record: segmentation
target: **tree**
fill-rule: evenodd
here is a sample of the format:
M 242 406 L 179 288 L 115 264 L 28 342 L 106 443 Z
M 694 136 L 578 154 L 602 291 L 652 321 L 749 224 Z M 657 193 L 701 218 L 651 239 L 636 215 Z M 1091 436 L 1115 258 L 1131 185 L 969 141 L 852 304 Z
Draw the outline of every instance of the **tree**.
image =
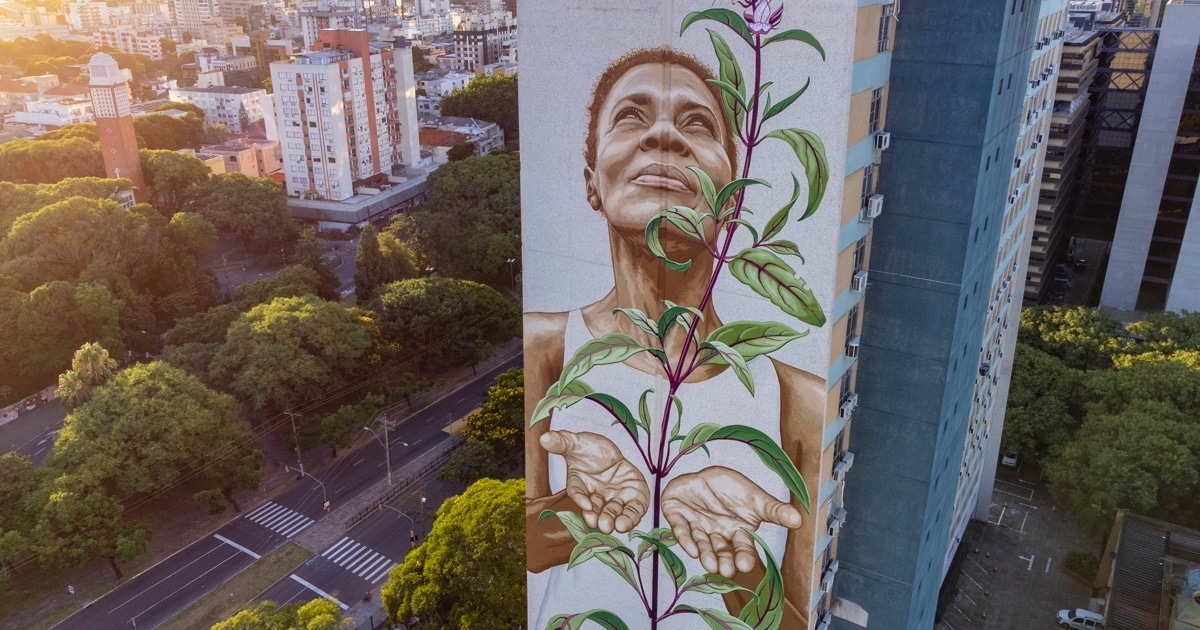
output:
M 200 214 L 211 221 L 218 230 L 236 236 L 246 246 L 261 252 L 292 248 L 299 232 L 288 211 L 285 192 L 278 184 L 267 178 L 251 178 L 239 173 L 218 174 L 186 191 L 182 208 Z
M 487 397 L 482 407 L 468 416 L 463 435 L 469 441 L 477 441 L 489 444 L 502 456 L 516 454 L 523 448 L 524 438 L 524 377 L 522 369 L 516 368 L 507 371 L 497 376 L 495 382 L 487 391 Z
M 1097 411 L 1089 414 L 1073 441 L 1064 448 L 1060 455 L 1046 462 L 1045 469 L 1052 494 L 1070 507 L 1085 527 L 1097 534 L 1108 531 L 1117 509 L 1126 509 L 1175 522 L 1194 524 L 1200 515 L 1195 499 L 1200 483 L 1200 424 L 1167 403 L 1148 400 L 1136 400 L 1119 412 Z
M 116 199 L 120 191 L 132 190 L 132 182 L 127 179 L 110 179 L 98 177 L 66 178 L 55 184 L 13 184 L 9 182 L 0 182 L 0 235 L 7 234 L 18 217 L 34 212 L 42 208 L 73 197 L 83 197 L 91 199 Z
M 1022 310 L 1019 337 L 1021 342 L 1059 358 L 1068 366 L 1077 369 L 1098 369 L 1112 366 L 1112 356 L 1125 346 L 1122 340 L 1124 329 L 1119 321 L 1101 310 L 1085 307 L 1038 307 Z
M 1028 457 L 1038 457 L 1054 452 L 1070 440 L 1078 424 L 1074 408 L 1080 377 L 1078 373 L 1065 365 L 1060 360 L 1033 347 L 1018 342 L 1013 361 L 1012 377 L 1005 417 L 1002 441 L 1006 449 L 1014 449 Z
M 90 397 L 93 390 L 111 378 L 118 364 L 99 343 L 88 342 L 75 352 L 70 369 L 59 377 L 57 394 L 64 407 L 71 410 L 85 403 Z
M 442 506 L 425 542 L 409 553 L 403 564 L 393 570 L 382 590 L 384 609 L 392 623 L 411 624 L 414 618 L 420 618 L 420 628 L 452 627 L 470 630 L 521 628 L 526 624 L 525 495 L 525 480 L 500 481 L 486 479 L 475 483 L 462 495 L 448 499 Z
M 128 562 L 145 551 L 150 532 L 144 525 L 127 522 L 123 517 L 124 509 L 119 501 L 97 488 L 72 475 L 62 475 L 49 484 L 33 534 L 33 548 L 47 566 L 83 567 L 97 557 L 107 558 L 118 581 L 124 576 L 116 561 Z
M 166 333 L 164 343 L 168 346 L 179 346 L 190 343 L 220 343 L 224 341 L 227 329 L 241 314 L 239 310 L 233 306 L 225 304 L 213 307 L 207 311 L 190 317 L 182 318 L 176 321 L 175 327 Z
M 359 371 L 363 357 L 371 351 L 371 335 L 369 319 L 336 303 L 326 302 L 312 295 L 299 297 L 279 298 L 251 309 L 229 327 L 224 344 L 213 360 L 211 370 L 215 380 L 249 406 L 259 411 L 277 412 L 306 400 L 317 398 L 343 385 Z
M 280 270 L 275 276 L 236 287 L 233 292 L 233 304 L 241 310 L 248 310 L 260 304 L 264 304 L 281 297 L 296 297 L 304 295 L 316 295 L 320 287 L 321 280 L 316 271 L 302 265 L 293 265 Z
M 197 378 L 161 361 L 128 367 L 94 390 L 91 399 L 68 414 L 50 457 L 53 465 L 103 488 L 122 493 L 156 493 L 180 481 L 196 477 L 229 501 L 235 510 L 241 510 L 232 493 L 239 489 L 257 489 L 260 477 L 261 454 L 255 447 L 248 427 L 234 418 L 236 403 L 232 397 L 209 389 Z
M 477 150 L 475 143 L 470 141 L 464 141 L 455 144 L 447 151 L 447 159 L 451 162 L 455 162 L 476 156 Z
M 376 394 L 371 394 L 355 405 L 343 405 L 335 412 L 326 416 L 321 420 L 319 440 L 332 448 L 332 456 L 336 458 L 338 450 L 349 447 L 354 435 L 370 424 L 377 411 L 383 407 L 385 402 L 383 396 Z
M 1188 414 L 1200 415 L 1200 366 L 1190 365 L 1186 360 L 1188 354 L 1180 352 L 1180 358 L 1155 353 L 1118 357 L 1115 369 L 1090 372 L 1084 380 L 1085 399 L 1089 409 L 1116 412 L 1137 400 L 1160 401 Z
M 0 455 L 0 504 L 6 507 L 0 511 L 0 593 L 18 563 L 33 552 L 30 534 L 34 528 L 39 508 L 34 499 L 37 489 L 48 481 L 51 473 L 46 468 L 35 468 L 28 457 L 11 452 Z
M 79 137 L 51 141 L 29 140 L 13 140 L 0 144 L 0 180 L 18 183 L 40 184 L 55 183 L 67 178 L 78 177 L 105 177 L 105 172 L 98 144 Z
M 344 618 L 338 604 L 330 599 L 319 598 L 302 603 L 280 605 L 272 601 L 263 601 L 243 609 L 231 618 L 213 625 L 210 630 L 349 630 L 354 628 L 354 619 Z
M 1185 312 L 1184 313 L 1166 312 L 1146 314 L 1141 321 L 1131 323 L 1127 327 L 1128 333 L 1143 338 L 1144 342 L 1131 349 L 1136 352 L 1143 351 L 1155 351 L 1169 354 L 1179 350 L 1200 350 L 1200 312 Z
M 169 101 L 153 109 L 152 111 L 161 112 L 169 112 L 174 111 L 179 112 L 183 112 L 203 121 L 206 117 L 204 110 L 195 104 L 189 103 Z
M 403 232 L 412 232 L 417 250 L 441 275 L 472 280 L 506 288 L 510 286 L 512 275 L 521 270 L 511 268 L 507 261 L 520 259 L 520 163 L 517 155 L 503 154 L 472 158 L 444 165 L 431 174 L 427 182 L 429 200 L 414 213 L 411 224 L 406 217 L 394 224 L 393 233 L 403 239 Z
M 441 100 L 441 111 L 443 115 L 471 117 L 496 123 L 503 129 L 507 143 L 515 148 L 519 143 L 518 88 L 517 74 L 475 78 L 464 89 L 456 90 Z
M 367 225 L 361 233 L 355 259 L 356 269 L 355 278 L 356 296 L 360 304 L 365 304 L 374 294 L 379 287 L 387 283 L 416 277 L 417 273 L 414 255 L 410 249 L 394 236 L 388 233 L 378 234 L 373 225 Z
M 293 250 L 293 257 L 298 265 L 302 265 L 312 270 L 317 274 L 318 280 L 316 294 L 324 300 L 336 300 L 340 298 L 340 289 L 341 283 L 335 274 L 333 268 L 330 263 L 323 255 L 317 240 L 316 231 L 311 228 L 305 228 L 300 233 Z
M 139 140 L 139 146 L 146 149 L 162 149 L 174 151 L 186 148 L 196 148 L 202 143 L 205 135 L 203 118 L 192 115 L 177 117 L 164 114 L 147 114 L 133 119 L 135 133 Z
M 470 484 L 485 478 L 498 479 L 501 473 L 498 459 L 495 450 L 486 442 L 469 440 L 453 452 L 445 465 L 438 473 L 438 479 L 442 481 Z
M 423 365 L 434 371 L 465 363 L 472 358 L 473 345 L 476 340 L 507 339 L 516 333 L 517 310 L 511 302 L 491 288 L 474 282 L 437 277 L 396 281 L 383 286 L 369 304 L 370 310 L 376 313 L 380 328 L 385 339 L 405 344 L 410 353 L 420 357 Z
M 165 215 L 169 216 L 179 211 L 181 198 L 186 190 L 207 180 L 211 174 L 210 168 L 195 156 L 179 153 L 175 151 L 142 149 L 139 153 L 145 181 L 152 192 L 152 204 Z
M 428 71 L 436 68 L 436 66 L 428 61 L 426 52 L 421 46 L 412 46 L 413 68 L 414 74 Z

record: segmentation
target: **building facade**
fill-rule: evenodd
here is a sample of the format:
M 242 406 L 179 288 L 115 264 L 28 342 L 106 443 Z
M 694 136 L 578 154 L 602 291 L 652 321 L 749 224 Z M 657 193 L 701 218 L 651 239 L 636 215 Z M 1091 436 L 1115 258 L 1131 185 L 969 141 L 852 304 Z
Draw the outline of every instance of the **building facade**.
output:
M 1121 311 L 1200 310 L 1200 196 L 1196 182 L 1200 173 L 1200 3 L 1195 0 L 1173 0 L 1166 5 L 1141 112 L 1127 180 L 1123 194 L 1100 299 L 1101 306 Z
M 371 42 L 365 30 L 322 30 L 318 50 L 298 55 L 290 62 L 271 63 L 275 113 L 288 195 L 312 199 L 344 200 L 354 195 L 356 187 L 382 182 L 420 159 L 411 48 L 403 39 L 392 43 Z
M 849 448 L 856 454 L 856 482 L 846 486 L 845 507 L 849 514 L 840 543 L 841 568 L 835 594 L 860 605 L 870 616 L 870 628 L 925 630 L 934 626 L 940 589 L 969 520 L 988 517 L 1032 228 L 1037 205 L 1066 13 L 1066 0 L 975 2 L 952 0 L 905 0 L 901 5 L 892 54 L 887 125 L 891 145 L 879 166 L 883 212 L 876 224 L 856 386 L 858 410 Z M 855 627 L 840 618 L 834 628 Z
M 93 44 L 99 47 L 109 47 L 124 53 L 141 54 L 153 60 L 163 60 L 163 55 L 160 36 L 152 31 L 141 30 L 130 27 L 117 27 L 108 29 L 100 29 L 92 33 Z
M 219 17 L 219 5 L 217 0 L 170 0 L 169 4 L 172 21 L 184 31 L 189 32 L 194 36 L 198 36 L 204 23 L 210 23 Z
M 516 38 L 517 22 L 510 12 L 495 12 L 484 14 L 467 14 L 454 29 L 454 53 L 456 69 L 474 72 L 477 67 L 499 62 L 506 46 L 511 46 Z
M 94 111 L 98 137 L 106 173 L 109 178 L 126 178 L 133 182 L 135 199 L 139 202 L 148 201 L 149 195 L 141 169 L 141 162 L 130 108 L 131 102 L 128 86 L 115 60 L 105 53 L 96 53 L 89 62 L 90 81 L 88 85 L 92 107 Z
M 264 118 L 264 107 L 270 107 L 269 97 L 265 89 L 222 86 L 210 87 L 177 88 L 169 90 L 169 99 L 174 102 L 189 103 L 201 108 L 205 113 L 205 121 L 207 125 L 222 124 L 232 132 L 238 134 L 245 132 L 249 126 L 261 123 Z

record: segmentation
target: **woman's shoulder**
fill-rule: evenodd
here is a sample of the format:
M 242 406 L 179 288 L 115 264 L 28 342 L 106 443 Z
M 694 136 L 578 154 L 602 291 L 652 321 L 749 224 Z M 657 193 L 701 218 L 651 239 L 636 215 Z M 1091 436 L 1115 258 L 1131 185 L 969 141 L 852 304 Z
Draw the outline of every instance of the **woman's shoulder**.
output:
M 551 373 L 561 372 L 564 360 L 565 338 L 569 317 L 569 312 L 550 313 L 544 312 L 526 312 L 523 317 L 526 374 L 547 371 Z M 555 374 L 550 380 L 557 379 Z
M 827 384 L 826 380 L 812 373 L 771 358 L 771 362 L 775 368 L 782 389 L 803 395 L 822 395 L 826 392 Z

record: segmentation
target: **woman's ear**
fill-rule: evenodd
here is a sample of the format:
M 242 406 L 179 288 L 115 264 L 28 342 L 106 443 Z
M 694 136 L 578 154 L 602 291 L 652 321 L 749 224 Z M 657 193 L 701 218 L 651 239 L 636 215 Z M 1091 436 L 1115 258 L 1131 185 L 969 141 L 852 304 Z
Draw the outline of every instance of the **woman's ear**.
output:
M 602 212 L 602 203 L 595 184 L 595 178 L 594 171 L 589 167 L 585 167 L 583 175 L 585 180 L 586 196 L 588 203 L 593 210 L 597 212 Z

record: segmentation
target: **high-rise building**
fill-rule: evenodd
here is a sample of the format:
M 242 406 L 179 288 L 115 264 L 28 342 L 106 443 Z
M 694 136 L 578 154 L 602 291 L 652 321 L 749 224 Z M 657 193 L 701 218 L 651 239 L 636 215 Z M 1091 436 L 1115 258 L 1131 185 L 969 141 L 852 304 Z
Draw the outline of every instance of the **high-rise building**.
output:
M 855 480 L 846 486 L 845 507 L 849 515 L 839 545 L 840 571 L 835 593 L 864 607 L 874 630 L 933 628 L 939 591 L 969 520 L 986 518 L 990 505 L 1030 241 L 1052 108 L 1067 6 L 1065 0 L 986 2 L 951 0 L 907 0 L 901 4 L 892 56 L 887 125 L 891 148 L 882 155 L 879 188 L 885 210 L 875 227 L 856 388 L 859 405 L 849 447 L 857 456 Z M 834 628 L 854 627 L 839 619 Z
M 1200 172 L 1200 35 L 1200 0 L 1173 0 L 1166 5 L 1134 141 L 1132 155 L 1104 279 L 1100 305 L 1121 311 L 1200 310 L 1200 197 L 1197 182 Z
M 218 0 L 170 0 L 170 6 L 172 21 L 184 31 L 198 35 L 203 25 L 212 22 L 219 17 L 219 5 Z
M 144 181 L 130 106 L 131 102 L 129 88 L 115 60 L 107 53 L 96 53 L 88 63 L 90 76 L 89 91 L 105 170 L 108 177 L 129 179 L 133 182 L 135 199 L 139 202 L 147 201 L 149 197 Z
M 511 46 L 516 37 L 517 23 L 509 12 L 494 12 L 485 14 L 470 14 L 465 16 L 454 30 L 454 54 L 456 58 L 456 69 L 472 71 L 479 67 L 499 62 L 506 46 Z
M 371 42 L 365 30 L 323 30 L 314 51 L 298 55 L 292 61 L 271 63 L 275 113 L 288 195 L 295 197 L 342 200 L 354 196 L 356 187 L 378 184 L 420 160 L 411 46 L 402 38 L 392 42 Z

